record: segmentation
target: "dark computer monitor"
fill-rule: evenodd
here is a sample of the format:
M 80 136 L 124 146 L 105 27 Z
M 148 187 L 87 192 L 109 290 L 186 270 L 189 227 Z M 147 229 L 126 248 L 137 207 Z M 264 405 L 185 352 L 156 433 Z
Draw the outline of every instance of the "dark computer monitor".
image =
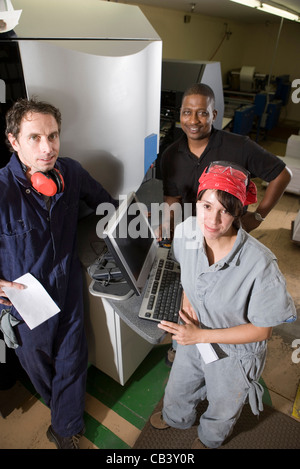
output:
M 157 252 L 158 246 L 155 235 L 148 220 L 145 208 L 138 200 L 135 193 L 133 191 L 124 199 L 109 221 L 103 232 L 103 237 L 108 248 L 116 263 L 120 269 L 125 279 L 131 287 L 135 294 L 140 295 L 146 282 Z

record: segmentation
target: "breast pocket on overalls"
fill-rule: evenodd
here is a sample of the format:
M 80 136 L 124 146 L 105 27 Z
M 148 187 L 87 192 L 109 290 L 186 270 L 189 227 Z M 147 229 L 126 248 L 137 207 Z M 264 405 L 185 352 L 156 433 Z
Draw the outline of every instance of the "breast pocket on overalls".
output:
M 0 229 L 0 250 L 2 258 L 1 263 L 12 263 L 14 267 L 11 272 L 18 271 L 17 264 L 24 264 L 26 259 L 34 257 L 34 251 L 39 245 L 39 228 L 32 223 L 20 218 L 21 219 L 12 219 L 3 223 Z M 6 272 L 10 270 L 8 264 L 3 270 Z

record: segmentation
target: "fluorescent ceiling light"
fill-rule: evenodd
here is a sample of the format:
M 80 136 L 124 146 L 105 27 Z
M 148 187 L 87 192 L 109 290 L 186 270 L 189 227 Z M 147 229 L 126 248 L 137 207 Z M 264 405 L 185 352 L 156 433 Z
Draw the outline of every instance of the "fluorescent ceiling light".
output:
M 230 0 L 236 3 L 238 3 L 247 6 L 255 8 L 257 8 L 261 6 L 261 2 L 258 0 Z
M 288 19 L 296 21 L 300 21 L 300 16 L 291 12 L 278 7 L 281 5 L 275 6 L 274 6 L 258 0 L 230 0 L 236 3 L 238 3 L 242 5 L 252 7 L 264 12 L 265 12 Z
M 295 14 L 289 12 L 285 10 L 275 7 L 272 6 L 265 3 L 262 3 L 262 6 L 257 8 L 261 11 L 264 11 L 284 18 L 296 21 L 299 21 L 299 16 Z

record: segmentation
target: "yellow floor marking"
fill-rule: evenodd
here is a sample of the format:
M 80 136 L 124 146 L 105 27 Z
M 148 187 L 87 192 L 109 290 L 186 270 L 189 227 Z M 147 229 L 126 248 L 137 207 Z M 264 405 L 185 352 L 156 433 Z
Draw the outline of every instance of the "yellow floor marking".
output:
M 299 382 L 298 389 L 296 395 L 296 396 L 293 407 L 292 417 L 293 417 L 300 421 L 300 384 Z

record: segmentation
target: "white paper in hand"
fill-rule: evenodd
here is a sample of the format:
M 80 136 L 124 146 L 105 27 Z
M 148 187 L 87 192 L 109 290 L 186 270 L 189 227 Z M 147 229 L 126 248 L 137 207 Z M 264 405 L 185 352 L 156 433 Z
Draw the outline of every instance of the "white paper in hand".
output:
M 27 287 L 21 290 L 14 288 L 2 287 L 3 290 L 9 299 L 30 329 L 33 329 L 53 316 L 61 310 L 58 307 L 38 280 L 29 273 L 28 273 L 13 281 L 24 285 Z

